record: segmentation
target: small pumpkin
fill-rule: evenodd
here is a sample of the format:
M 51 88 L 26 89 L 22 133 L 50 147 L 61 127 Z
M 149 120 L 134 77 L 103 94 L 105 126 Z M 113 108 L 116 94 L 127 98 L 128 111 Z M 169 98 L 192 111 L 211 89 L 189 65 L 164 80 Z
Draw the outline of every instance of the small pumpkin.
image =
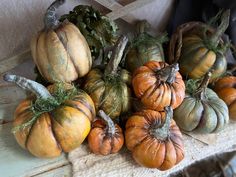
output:
M 73 24 L 67 21 L 60 23 L 56 17 L 56 13 L 55 11 L 59 6 L 63 4 L 65 0 L 57 0 L 51 4 L 46 13 L 44 18 L 45 28 L 32 38 L 31 45 L 31 50 L 32 56 L 37 67 L 41 75 L 48 81 L 52 83 L 59 82 L 70 82 L 75 80 L 79 77 L 85 76 L 89 71 L 91 69 L 92 63 L 91 53 L 88 45 L 86 40 L 77 27 Z
M 26 149 L 35 156 L 43 158 L 50 158 L 59 156 L 62 151 L 68 152 L 80 146 L 90 131 L 91 125 L 90 121 L 92 121 L 95 115 L 95 108 L 92 99 L 85 92 L 76 90 L 75 88 L 68 84 L 66 85 L 62 84 L 62 85 L 55 84 L 48 87 L 48 90 L 42 85 L 36 82 L 19 76 L 6 74 L 4 77 L 4 81 L 12 82 L 24 89 L 26 89 L 34 93 L 37 97 L 30 97 L 22 101 L 15 110 L 13 126 L 14 135 L 18 143 L 22 148 Z
M 228 10 L 223 13 L 221 19 L 221 23 L 217 29 L 214 29 L 208 25 L 200 22 L 190 22 L 182 25 L 178 27 L 175 33 L 172 37 L 170 42 L 169 55 L 170 63 L 177 62 L 179 63 L 180 69 L 181 74 L 185 76 L 189 79 L 198 79 L 203 77 L 208 71 L 213 73 L 210 82 L 221 76 L 225 71 L 227 67 L 227 62 L 225 57 L 225 53 L 228 46 L 228 44 L 222 41 L 221 37 L 227 28 L 229 24 L 230 11 Z
M 125 139 L 127 148 L 132 152 L 133 157 L 137 163 L 145 167 L 152 168 L 156 168 L 160 170 L 167 170 L 171 168 L 180 162 L 184 157 L 184 147 L 183 142 L 182 135 L 178 127 L 173 119 L 173 111 L 171 107 L 166 107 L 164 112 L 159 112 L 151 110 L 144 110 L 135 114 L 129 118 L 126 124 Z
M 165 62 L 149 61 L 135 71 L 133 75 L 132 83 L 134 92 L 137 98 L 139 98 L 141 102 L 145 108 L 159 111 L 163 111 L 165 106 L 170 106 L 174 109 L 180 105 L 184 98 L 185 94 L 185 85 L 181 75 L 178 71 L 179 69 L 178 64 L 169 65 Z
M 164 55 L 162 45 L 162 43 L 166 41 L 166 37 L 165 36 L 161 37 L 154 37 L 150 35 L 146 32 L 150 25 L 146 20 L 144 20 L 137 23 L 138 32 L 138 36 L 133 39 L 131 46 L 126 56 L 126 60 L 125 61 L 127 70 L 131 71 L 129 72 L 134 72 L 134 70 L 143 65 L 148 61 L 164 61 Z
M 100 119 L 98 119 L 92 124 L 92 128 L 88 136 L 88 143 L 90 148 L 93 153 L 103 155 L 107 155 L 111 154 L 116 153 L 121 149 L 124 143 L 124 137 L 121 129 L 118 124 L 114 124 L 110 117 L 106 115 L 104 111 L 100 110 L 98 113 Z
M 236 120 L 236 77 L 234 76 L 225 76 L 216 81 L 216 82 L 214 85 L 214 90 L 217 94 L 227 105 L 229 109 L 229 116 L 232 120 Z
M 205 75 L 205 76 L 199 87 L 194 86 L 196 83 L 188 81 L 187 86 L 187 91 L 186 96 L 183 102 L 178 108 L 174 110 L 174 118 L 178 126 L 182 129 L 186 131 L 194 131 L 202 133 L 210 133 L 217 132 L 223 129 L 228 122 L 229 118 L 229 114 L 227 106 L 224 101 L 219 98 L 215 92 L 207 87 L 209 80 L 211 76 L 210 72 Z
M 86 92 L 90 95 L 94 102 L 97 111 L 101 109 L 113 119 L 123 113 L 128 111 L 130 107 L 130 89 L 128 86 L 131 77 L 128 71 L 123 69 L 119 70 L 118 66 L 120 62 L 125 48 L 128 41 L 127 37 L 123 36 L 117 41 L 117 43 L 112 54 L 112 56 L 109 62 L 104 70 L 97 68 L 91 70 L 86 77 L 85 82 L 84 88 Z

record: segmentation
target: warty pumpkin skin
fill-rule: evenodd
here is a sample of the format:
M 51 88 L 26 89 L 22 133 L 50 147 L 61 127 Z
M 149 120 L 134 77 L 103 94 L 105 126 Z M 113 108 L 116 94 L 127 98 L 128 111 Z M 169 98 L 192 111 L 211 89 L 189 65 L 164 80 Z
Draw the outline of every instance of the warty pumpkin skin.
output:
M 84 140 L 90 131 L 91 125 L 90 121 L 92 121 L 95 115 L 95 108 L 92 99 L 84 91 L 77 91 L 71 96 L 62 101 L 62 103 L 56 101 L 60 99 L 55 100 L 57 92 L 53 92 L 56 90 L 56 84 L 49 86 L 49 91 L 42 85 L 22 77 L 13 75 L 5 75 L 4 80 L 15 83 L 21 87 L 29 90 L 36 94 L 37 98 L 31 97 L 24 100 L 19 104 L 15 111 L 13 124 L 14 136 L 21 147 L 28 150 L 32 154 L 41 158 L 50 158 L 59 156 L 62 151 L 69 152 L 79 146 Z M 64 85 L 63 88 L 66 94 L 72 89 L 72 86 Z M 56 102 L 56 106 L 50 103 L 46 106 L 45 102 L 51 101 Z M 50 111 L 46 110 L 50 108 Z
M 222 21 L 220 25 L 217 29 L 212 31 L 207 30 L 211 28 L 206 25 L 199 26 L 195 25 L 196 29 L 191 30 L 193 31 L 188 31 L 180 35 L 184 36 L 179 36 L 179 40 L 181 43 L 181 45 L 178 43 L 174 45 L 181 46 L 181 49 L 177 47 L 176 58 L 179 54 L 178 62 L 180 67 L 180 73 L 185 76 L 189 79 L 198 79 L 204 76 L 207 72 L 211 72 L 212 76 L 210 82 L 221 76 L 226 70 L 227 66 L 227 62 L 225 56 L 225 49 L 227 48 L 227 44 L 223 43 L 221 40 L 221 36 L 228 27 L 229 21 L 230 11 L 226 11 L 222 16 Z M 184 28 L 188 28 L 192 25 L 189 23 L 181 26 L 184 26 L 179 28 L 179 32 L 184 31 Z M 169 44 L 173 45 L 173 40 Z M 175 38 L 175 36 L 172 37 Z
M 101 109 L 98 113 L 98 114 L 100 118 L 96 120 L 92 123 L 92 128 L 88 136 L 88 143 L 90 148 L 93 153 L 103 155 L 107 155 L 117 153 L 122 147 L 124 143 L 124 138 L 122 130 L 119 126 L 119 125 L 114 123 L 109 116 L 107 116 Z
M 168 65 L 167 63 L 163 62 L 150 61 L 144 64 L 146 65 L 140 67 L 134 72 L 132 80 L 132 84 L 134 92 L 137 98 L 139 98 L 142 103 L 147 109 L 151 109 L 159 111 L 163 111 L 165 106 L 170 106 L 174 109 L 180 105 L 184 98 L 185 94 L 185 85 L 179 72 L 178 64 Z
M 86 92 L 90 95 L 94 102 L 97 111 L 101 109 L 102 110 L 113 119 L 123 113 L 128 111 L 130 107 L 130 88 L 127 86 L 130 82 L 130 78 L 129 72 L 123 69 L 119 70 L 117 68 L 119 64 L 123 54 L 123 52 L 128 41 L 127 37 L 121 37 L 117 42 L 115 47 L 115 51 L 113 51 L 111 59 L 105 69 L 106 70 L 102 70 L 97 68 L 91 70 L 86 77 L 84 88 Z
M 227 104 L 229 111 L 229 116 L 232 120 L 236 120 L 236 77 L 234 76 L 226 76 L 224 77 L 219 79 L 214 85 L 214 90 L 221 99 Z
M 159 37 L 159 39 L 150 35 L 146 32 L 150 25 L 146 20 L 144 20 L 137 23 L 138 31 L 138 36 L 134 38 L 132 42 L 131 47 L 128 52 L 126 58 L 125 62 L 127 70 L 128 70 L 132 73 L 139 67 L 145 64 L 146 62 L 151 61 L 164 61 L 164 54 L 162 46 L 163 39 L 160 39 L 164 37 Z
M 167 107 L 165 112 L 159 112 L 151 110 L 144 110 L 135 114 L 129 118 L 126 124 L 125 139 L 127 148 L 132 152 L 133 157 L 137 163 L 145 167 L 152 168 L 156 168 L 160 170 L 167 170 L 171 168 L 180 162 L 184 157 L 184 147 L 183 142 L 182 135 L 178 127 L 175 122 L 172 118 L 173 114 L 173 111 L 171 107 Z
M 224 101 L 219 98 L 215 92 L 207 87 L 211 74 L 207 73 L 204 79 L 201 84 L 196 90 L 192 91 L 192 93 L 187 91 L 186 96 L 183 102 L 178 108 L 174 110 L 174 118 L 178 126 L 182 129 L 186 131 L 194 131 L 202 133 L 209 133 L 218 132 L 223 129 L 228 122 L 229 118 L 229 114 L 227 106 Z
M 32 38 L 31 45 L 31 50 L 32 56 L 37 67 L 41 75 L 48 81 L 52 83 L 59 82 L 70 82 L 75 80 L 79 77 L 83 77 L 88 73 L 91 68 L 92 64 L 92 59 L 90 50 L 86 40 L 77 27 L 73 24 L 67 21 L 60 23 L 55 16 L 56 15 L 55 10 L 66 0 L 56 0 L 48 9 L 45 15 L 45 19 L 44 20 L 45 24 L 45 28 Z

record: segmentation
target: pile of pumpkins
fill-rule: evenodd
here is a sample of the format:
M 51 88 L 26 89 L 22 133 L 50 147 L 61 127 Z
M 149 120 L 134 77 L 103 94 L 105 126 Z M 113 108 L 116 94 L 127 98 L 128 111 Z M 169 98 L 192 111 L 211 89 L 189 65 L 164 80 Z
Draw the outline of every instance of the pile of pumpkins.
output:
M 33 59 L 42 77 L 53 85 L 46 87 L 39 83 L 16 75 L 6 74 L 4 80 L 15 83 L 24 89 L 30 90 L 33 94 L 21 102 L 15 111 L 13 127 L 15 137 L 20 146 L 36 156 L 43 158 L 50 158 L 59 156 L 62 152 L 69 152 L 80 146 L 87 136 L 88 145 L 91 151 L 96 154 L 107 155 L 118 152 L 124 144 L 132 152 L 132 156 L 138 164 L 150 168 L 156 168 L 160 170 L 167 170 L 179 163 L 184 157 L 184 145 L 180 129 L 187 132 L 213 133 L 222 130 L 228 122 L 229 118 L 236 119 L 236 94 L 235 90 L 236 80 L 235 76 L 221 76 L 226 72 L 227 64 L 225 54 L 227 44 L 221 38 L 229 23 L 229 10 L 222 13 L 221 23 L 217 29 L 212 28 L 205 24 L 198 22 L 191 22 L 180 26 L 170 40 L 168 63 L 164 59 L 164 53 L 160 41 L 146 32 L 147 23 L 143 21 L 139 23 L 139 34 L 127 48 L 128 38 L 121 35 L 116 41 L 109 61 L 104 65 L 93 67 L 93 58 L 87 40 L 76 25 L 66 19 L 62 22 L 56 18 L 56 10 L 65 0 L 56 0 L 48 9 L 45 15 L 45 28 L 32 39 L 31 48 Z M 128 117 L 123 130 L 116 120 L 125 115 Z M 73 86 L 72 82 L 84 78 L 79 90 Z M 215 92 L 207 87 L 209 83 L 214 83 Z M 119 66 L 123 58 L 125 62 L 124 67 Z

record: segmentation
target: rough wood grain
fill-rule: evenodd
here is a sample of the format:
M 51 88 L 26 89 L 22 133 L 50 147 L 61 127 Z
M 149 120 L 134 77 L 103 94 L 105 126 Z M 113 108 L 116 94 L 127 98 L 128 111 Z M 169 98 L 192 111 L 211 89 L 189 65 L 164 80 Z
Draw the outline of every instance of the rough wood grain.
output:
M 72 177 L 72 169 L 71 165 L 66 165 L 64 166 L 63 166 L 59 168 L 58 168 L 45 172 L 42 173 L 34 176 L 35 177 Z
M 58 174 L 64 171 L 58 170 L 55 169 L 62 167 L 63 167 L 70 164 L 69 163 L 65 154 L 61 155 L 59 158 L 51 159 L 40 159 L 33 156 L 19 146 L 14 138 L 13 134 L 10 132 L 11 128 L 11 124 L 9 122 L 8 124 L 0 125 L 0 172 L 1 172 L 0 176 L 9 177 L 19 177 L 32 176 L 40 174 L 47 172 L 46 174 L 48 174 L 50 170 L 56 170 Z M 66 174 L 68 174 L 69 173 L 68 168 Z M 64 175 L 59 175 L 62 176 Z

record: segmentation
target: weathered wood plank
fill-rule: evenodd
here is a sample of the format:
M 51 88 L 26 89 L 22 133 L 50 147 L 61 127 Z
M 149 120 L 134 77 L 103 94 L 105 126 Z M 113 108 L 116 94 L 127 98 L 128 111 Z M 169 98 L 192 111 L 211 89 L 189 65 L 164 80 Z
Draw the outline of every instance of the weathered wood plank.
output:
M 107 14 L 106 16 L 113 20 L 115 20 L 124 16 L 137 9 L 141 7 L 143 7 L 156 0 L 137 0 L 125 6 L 114 11 Z
M 114 11 L 119 9 L 124 7 L 116 1 L 114 0 L 94 0 L 97 2 L 110 10 Z M 135 22 L 137 20 L 134 16 L 129 14 L 130 15 L 126 15 L 122 17 L 121 18 L 127 22 L 131 24 Z
M 33 177 L 71 177 L 72 175 L 72 169 L 71 165 L 65 165 L 67 166 L 62 166 L 62 167 L 51 170 L 47 172 L 45 172 L 41 174 L 36 175 Z
M 10 132 L 11 128 L 11 123 L 6 123 L 8 124 L 0 125 L 0 167 L 1 175 L 5 177 L 19 177 L 32 176 L 40 174 L 44 174 L 42 173 L 59 168 L 63 166 L 69 165 L 69 163 L 67 159 L 65 154 L 64 154 L 57 158 L 51 159 L 40 159 L 33 156 L 25 150 L 24 150 L 19 146 L 14 138 L 13 134 Z

